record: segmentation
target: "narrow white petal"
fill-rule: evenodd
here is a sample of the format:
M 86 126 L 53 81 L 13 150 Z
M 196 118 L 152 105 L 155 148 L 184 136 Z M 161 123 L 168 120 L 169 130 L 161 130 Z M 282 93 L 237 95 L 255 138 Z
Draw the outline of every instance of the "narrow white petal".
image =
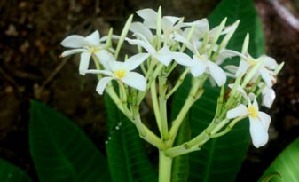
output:
M 60 44 L 65 47 L 72 48 L 79 48 L 83 46 L 84 44 L 84 38 L 83 36 L 73 35 L 71 36 L 67 36 Z
M 133 72 L 129 72 L 123 79 L 122 77 L 122 82 L 126 84 L 131 87 L 141 91 L 145 91 L 146 89 L 146 80 L 144 76 L 140 74 Z
M 257 148 L 261 146 L 264 146 L 267 142 L 269 138 L 268 133 L 268 132 L 263 125 L 260 120 L 251 118 L 249 118 L 250 126 L 250 134 L 252 139 L 253 145 Z
M 193 76 L 196 77 L 201 75 L 206 71 L 206 67 L 208 67 L 199 60 L 193 59 L 193 63 L 191 64 L 193 64 L 190 68 L 190 70 Z
M 188 23 L 184 23 L 187 25 L 185 26 L 194 27 L 194 33 L 195 37 L 199 37 L 199 38 L 203 36 L 205 33 L 209 31 L 209 23 L 207 19 L 203 19 L 199 20 L 196 20 L 192 22 Z
M 262 59 L 265 65 L 265 67 L 269 68 L 270 69 L 275 69 L 278 65 L 278 64 L 275 59 L 272 58 L 268 56 L 264 55 L 262 56 L 258 59 Z
M 83 52 L 81 55 L 80 63 L 79 68 L 79 72 L 81 75 L 85 75 L 85 71 L 89 68 L 90 62 L 90 56 L 91 56 L 89 52 Z
M 180 18 L 172 16 L 164 16 L 161 21 L 163 22 L 161 22 L 162 26 L 162 30 L 165 31 L 170 30 L 168 29 L 173 29 L 174 27 L 174 25 Z
M 107 83 L 108 83 L 114 78 L 110 77 L 105 77 L 101 79 L 100 79 L 97 85 L 96 90 L 100 95 L 102 95 L 106 87 Z
M 63 58 L 64 57 L 66 57 L 70 55 L 83 52 L 88 51 L 85 49 L 73 49 L 75 50 L 70 50 L 62 52 L 63 53 L 59 56 Z
M 246 61 L 240 60 L 240 63 L 239 68 L 236 74 L 236 76 L 240 76 L 245 74 L 247 71 L 249 67 L 249 65 Z
M 248 111 L 246 106 L 242 105 L 240 105 L 234 108 L 229 110 L 227 113 L 226 117 L 229 119 L 235 118 L 239 116 L 244 116 L 248 115 Z
M 105 69 L 111 70 L 111 69 L 108 64 L 109 61 L 115 61 L 115 59 L 113 55 L 109 52 L 105 50 L 100 50 L 102 51 L 98 51 L 94 54 L 98 57 L 100 63 L 102 64 Z
M 175 35 L 174 38 L 175 40 L 184 44 L 188 49 L 193 50 L 193 45 L 183 36 L 179 35 Z
M 272 81 L 274 78 L 271 73 L 271 71 L 265 68 L 260 68 L 259 70 L 261 75 L 263 79 L 267 85 L 268 87 L 272 87 L 273 84 Z
M 167 46 L 165 46 L 154 55 L 152 56 L 155 58 L 160 61 L 163 65 L 168 66 L 170 62 L 173 58 L 172 54 L 171 53 L 171 52 Z
M 208 69 L 209 67 L 209 72 L 213 78 L 216 82 L 218 86 L 219 86 L 223 85 L 226 81 L 226 75 L 222 68 L 219 67 L 219 66 L 212 62 L 209 62 Z
M 271 122 L 271 118 L 270 115 L 266 114 L 262 112 L 259 112 L 258 114 L 258 118 L 259 118 L 261 123 L 262 123 L 266 131 L 267 129 L 268 131 Z
M 172 26 L 178 21 L 181 19 L 181 18 L 173 16 L 163 16 L 163 20 L 164 19 L 168 21 L 171 22 Z
M 137 11 L 137 13 L 140 17 L 144 19 L 144 23 L 147 27 L 151 28 L 155 28 L 156 27 L 157 17 L 157 12 L 156 12 L 153 10 L 148 8 L 146 9 L 145 9 Z
M 84 41 L 88 44 L 96 45 L 99 44 L 99 33 L 97 30 L 93 32 L 93 33 L 88 36 L 84 37 Z
M 225 66 L 224 68 L 231 73 L 236 74 L 238 70 L 238 67 L 231 65 L 227 65 L 229 66 Z
M 109 61 L 108 64 L 112 71 L 118 70 L 121 69 L 125 69 L 124 64 L 124 62 L 116 61 Z
M 193 65 L 192 60 L 187 54 L 180 52 L 173 52 L 171 53 L 172 55 L 174 60 L 179 64 L 183 66 L 185 66 L 189 67 Z
M 216 64 L 220 65 L 221 64 L 222 64 L 224 60 L 229 58 L 230 59 L 236 56 L 239 56 L 240 54 L 240 53 L 236 51 L 227 50 L 223 50 L 219 52 L 219 56 L 216 61 Z
M 266 107 L 271 108 L 273 102 L 276 96 L 274 91 L 270 88 L 266 86 L 263 90 L 263 105 Z
M 139 53 L 135 55 L 126 60 L 125 59 L 124 66 L 127 70 L 132 70 L 136 68 L 146 60 L 149 56 L 149 54 L 147 53 Z
M 91 69 L 89 69 L 84 72 L 87 74 L 102 74 L 108 76 L 113 76 L 113 73 L 111 71 L 103 70 Z
M 143 40 L 131 39 L 127 38 L 124 40 L 126 40 L 130 43 L 128 44 L 138 45 L 144 48 L 148 53 L 153 54 L 156 52 L 152 45 L 148 42 L 144 36 L 141 36 L 145 38 Z M 139 34 L 136 35 L 140 36 Z
M 153 35 L 149 28 L 144 25 L 143 23 L 139 22 L 133 22 L 130 27 L 130 30 L 134 33 L 138 33 L 144 35 L 144 36 L 147 40 L 152 41 L 153 37 Z

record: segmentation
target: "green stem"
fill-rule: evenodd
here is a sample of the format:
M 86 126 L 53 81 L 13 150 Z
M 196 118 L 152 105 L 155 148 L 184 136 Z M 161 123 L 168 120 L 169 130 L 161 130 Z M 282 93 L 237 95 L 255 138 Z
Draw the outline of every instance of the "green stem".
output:
M 171 180 L 172 163 L 173 159 L 165 155 L 163 151 L 159 150 L 159 182 L 170 182 Z
M 161 116 L 160 109 L 158 103 L 157 95 L 156 90 L 156 85 L 154 81 L 151 85 L 151 93 L 152 99 L 153 109 L 156 121 L 158 127 L 160 132 L 161 132 Z
M 167 111 L 167 101 L 165 97 L 165 95 L 167 90 L 167 86 L 166 79 L 167 81 L 166 73 L 164 76 L 163 72 L 161 76 L 159 76 L 159 90 L 160 94 L 159 99 L 160 112 L 161 116 L 161 132 L 162 140 L 164 141 L 168 140 L 169 136 L 168 122 Z
M 204 83 L 207 78 L 207 76 L 203 76 L 202 78 L 194 80 L 193 81 L 192 87 L 187 98 L 186 99 L 184 105 L 181 109 L 175 120 L 172 123 L 172 125 L 169 134 L 169 141 L 170 145 L 172 145 L 175 139 L 179 128 L 189 110 L 193 105 L 195 101 L 199 99 L 201 96 L 204 90 L 202 88 L 203 83 Z

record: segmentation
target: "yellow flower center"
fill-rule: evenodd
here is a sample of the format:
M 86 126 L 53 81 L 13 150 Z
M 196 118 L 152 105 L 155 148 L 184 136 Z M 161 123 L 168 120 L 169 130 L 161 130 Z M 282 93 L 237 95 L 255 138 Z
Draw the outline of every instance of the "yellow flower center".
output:
M 118 70 L 115 70 L 114 73 L 115 77 L 119 79 L 122 79 L 126 74 L 126 70 L 122 69 Z
M 249 59 L 248 62 L 250 67 L 254 67 L 257 63 L 257 60 L 253 59 Z
M 98 47 L 91 47 L 89 50 L 90 53 L 92 54 L 97 52 L 101 49 Z
M 257 108 L 253 106 L 249 106 L 248 108 L 249 116 L 252 116 L 250 117 L 256 118 L 258 114 L 258 112 Z

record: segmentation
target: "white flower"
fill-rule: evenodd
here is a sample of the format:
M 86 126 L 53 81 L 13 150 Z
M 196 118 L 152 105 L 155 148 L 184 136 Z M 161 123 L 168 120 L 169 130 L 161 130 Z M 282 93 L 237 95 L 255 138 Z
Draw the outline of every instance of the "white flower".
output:
M 170 51 L 168 46 L 166 45 L 163 46 L 160 50 L 156 51 L 155 49 L 147 40 L 143 35 L 136 33 L 136 37 L 137 36 L 142 39 L 140 40 L 136 39 L 132 39 L 126 38 L 126 42 L 127 40 L 130 44 L 137 45 L 138 45 L 142 47 L 155 59 L 162 63 L 164 65 L 168 67 L 171 61 L 171 60 L 175 60 L 178 64 L 185 66 L 191 66 L 191 58 L 187 55 L 184 53 L 180 52 Z
M 226 117 L 229 119 L 240 117 L 248 116 L 250 125 L 249 129 L 253 144 L 256 147 L 264 146 L 267 142 L 269 138 L 268 131 L 270 124 L 271 120 L 270 116 L 262 112 L 260 112 L 257 103 L 255 99 L 252 105 L 248 99 L 248 106 L 246 107 L 245 105 L 241 104 L 238 106 L 228 111 Z
M 76 35 L 68 36 L 61 42 L 61 45 L 68 48 L 74 48 L 71 50 L 65 51 L 59 56 L 64 57 L 74 54 L 79 53 L 81 53 L 80 57 L 79 74 L 84 75 L 86 70 L 89 68 L 91 55 L 94 54 L 99 57 L 104 56 L 109 53 L 105 49 L 105 44 L 101 44 L 101 42 L 105 41 L 105 37 L 101 38 L 100 39 L 98 31 L 94 31 L 93 33 L 88 36 L 85 37 Z
M 209 60 L 208 56 L 205 54 L 201 55 L 198 53 L 196 54 L 194 54 L 193 57 L 192 61 L 193 65 L 191 67 L 190 65 L 190 70 L 193 76 L 197 77 L 205 73 L 206 73 L 212 76 L 213 80 L 214 79 L 218 86 L 220 86 L 224 84 L 226 80 L 226 75 L 224 71 L 215 63 Z
M 166 35 L 170 35 L 170 33 L 175 32 L 182 31 L 179 29 L 185 26 L 187 26 L 182 22 L 183 18 L 180 18 L 172 16 L 163 16 L 161 19 L 161 28 L 164 34 Z M 156 29 L 157 25 L 158 17 L 158 13 L 153 10 L 148 8 L 149 9 L 145 9 L 137 11 L 137 14 L 144 20 L 143 24 L 147 27 L 152 29 Z
M 114 60 L 107 60 L 105 66 L 104 64 L 105 70 L 97 70 L 89 69 L 91 70 L 86 70 L 85 73 L 98 74 L 106 75 L 105 76 L 99 80 L 96 90 L 97 90 L 99 94 L 103 94 L 107 84 L 108 83 L 113 80 L 119 81 L 131 87 L 141 91 L 145 91 L 146 89 L 146 80 L 144 76 L 132 71 L 132 70 L 136 68 L 144 61 L 148 58 L 149 54 L 145 53 L 140 53 L 136 55 L 131 57 L 124 62 L 122 62 Z
M 264 55 L 256 59 L 252 58 L 249 54 L 248 52 L 249 36 L 247 35 L 244 41 L 242 50 L 242 54 L 240 54 L 241 59 L 239 67 L 232 66 L 228 67 L 227 68 L 231 71 L 237 76 L 243 75 L 250 72 L 250 70 L 251 70 L 257 66 L 258 66 L 256 73 L 255 72 L 253 76 L 252 74 L 252 81 L 255 81 L 260 75 L 264 81 L 267 85 L 268 87 L 272 87 L 273 83 L 277 82 L 276 81 L 276 75 L 275 70 L 278 66 L 276 60 L 268 56 Z

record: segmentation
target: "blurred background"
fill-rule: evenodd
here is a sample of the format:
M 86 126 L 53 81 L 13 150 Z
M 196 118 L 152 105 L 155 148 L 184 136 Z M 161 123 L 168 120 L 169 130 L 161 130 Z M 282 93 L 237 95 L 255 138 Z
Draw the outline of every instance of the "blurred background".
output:
M 105 152 L 105 114 L 103 102 L 103 97 L 99 96 L 95 90 L 97 79 L 92 76 L 81 77 L 78 73 L 79 57 L 72 57 L 68 59 L 59 59 L 59 54 L 64 50 L 59 44 L 63 38 L 70 34 L 87 35 L 97 29 L 102 35 L 107 33 L 109 27 L 115 27 L 115 33 L 118 35 L 129 14 L 141 9 L 149 7 L 155 9 L 162 5 L 164 15 L 184 16 L 188 21 L 207 17 L 220 0 L 170 0 L 166 1 L 158 0 L 70 0 L 59 1 L 51 0 L 1 0 L 0 5 L 0 138 L 0 157 L 10 161 L 26 171 L 34 178 L 36 177 L 33 164 L 30 158 L 28 147 L 28 108 L 30 99 L 38 99 L 70 117 L 83 129 L 103 153 Z M 299 20 L 299 0 L 256 0 L 255 3 L 264 27 L 267 54 L 273 57 L 279 62 L 285 61 L 285 66 L 279 77 L 279 81 L 275 86 L 277 97 L 272 108 L 267 112 L 271 113 L 273 119 L 270 131 L 270 141 L 265 147 L 257 149 L 250 147 L 238 177 L 237 181 L 244 179 L 255 181 L 263 172 L 275 157 L 292 141 L 299 136 Z

